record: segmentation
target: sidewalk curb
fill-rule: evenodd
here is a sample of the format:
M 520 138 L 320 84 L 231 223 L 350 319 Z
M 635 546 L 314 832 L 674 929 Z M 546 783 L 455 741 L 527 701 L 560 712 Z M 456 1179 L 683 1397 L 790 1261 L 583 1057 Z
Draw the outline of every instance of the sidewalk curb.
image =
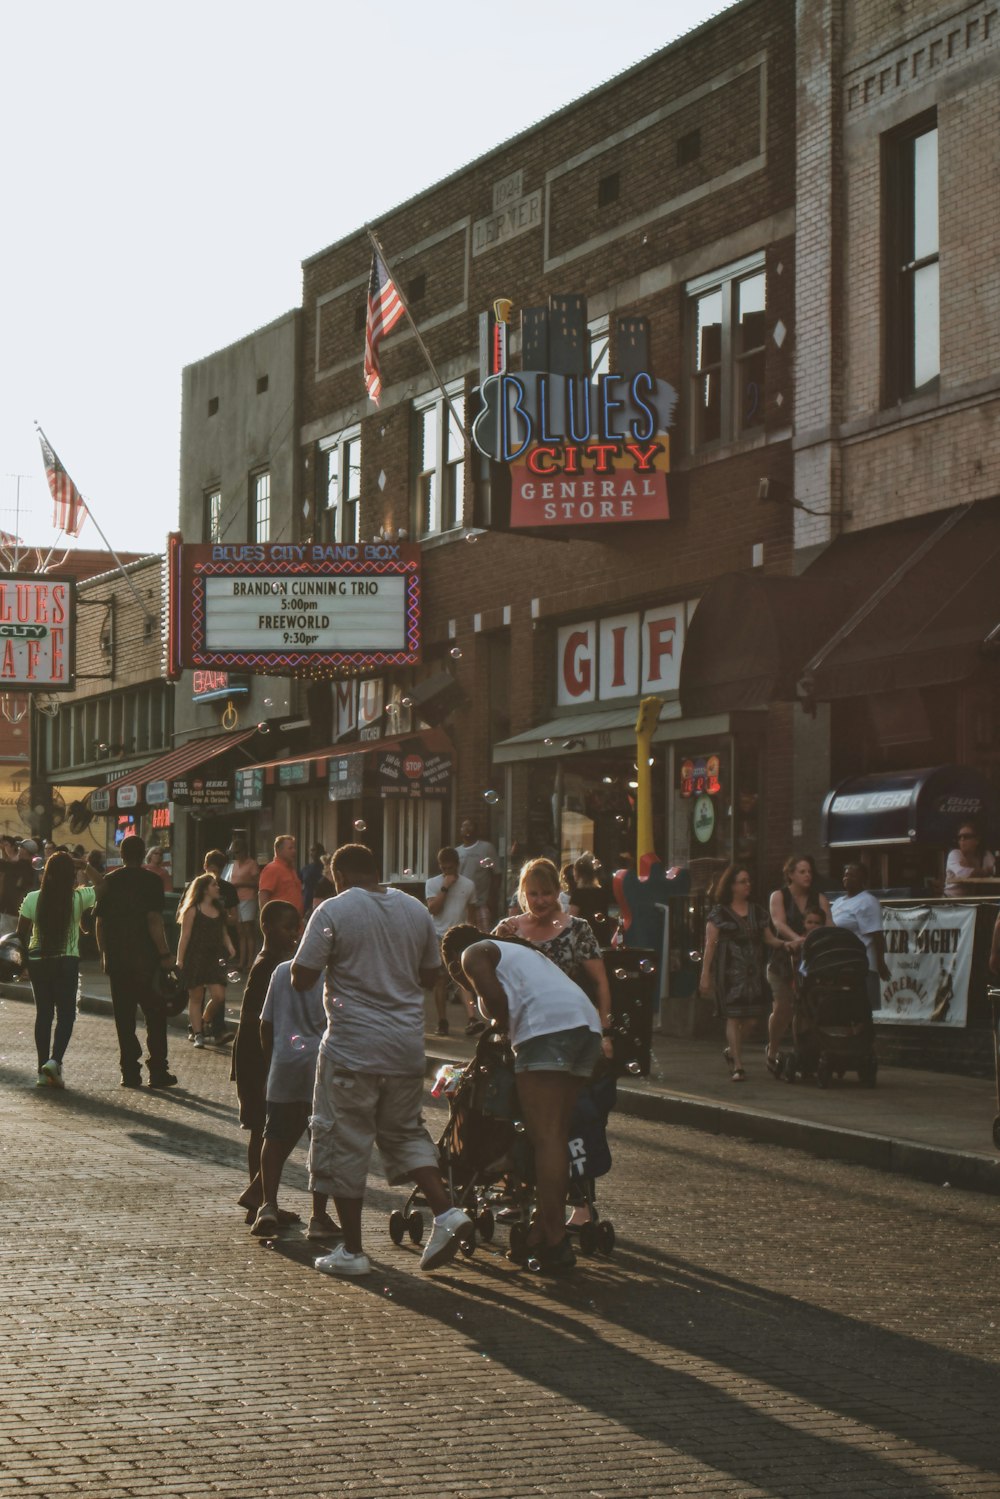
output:
M 718 1103 L 668 1091 L 646 1091 L 619 1078 L 616 1111 L 644 1120 L 685 1126 L 716 1135 L 737 1138 L 794 1149 L 825 1159 L 836 1160 L 942 1185 L 1000 1195 L 1000 1158 L 944 1149 L 882 1135 L 826 1125 Z M 463 1061 L 453 1056 L 427 1054 L 427 1073 L 432 1075 L 443 1062 Z
M 1000 1152 L 996 1158 L 931 1146 L 890 1136 L 843 1128 L 720 1103 L 662 1089 L 653 1092 L 619 1078 L 617 1111 L 647 1121 L 686 1126 L 714 1135 L 742 1139 L 794 1149 L 819 1157 L 867 1167 L 928 1182 L 1000 1196 Z M 426 1074 L 432 1076 L 443 1063 L 467 1064 L 468 1058 L 438 1051 L 426 1053 Z M 81 995 L 80 1011 L 110 1015 L 111 1001 L 102 995 Z M 28 985 L 0 983 L 0 997 L 30 1002 L 32 994 Z

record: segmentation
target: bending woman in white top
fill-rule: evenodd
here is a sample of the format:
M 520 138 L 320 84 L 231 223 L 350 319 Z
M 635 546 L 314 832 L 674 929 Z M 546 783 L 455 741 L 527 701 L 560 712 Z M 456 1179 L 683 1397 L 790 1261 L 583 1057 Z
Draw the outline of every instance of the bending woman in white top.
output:
M 601 1053 L 601 1023 L 588 995 L 545 956 L 519 939 L 501 938 L 483 939 L 478 929 L 465 925 L 451 928 L 442 941 L 442 959 L 456 982 L 467 982 L 479 997 L 481 1010 L 508 1036 L 515 1056 L 515 1074 L 520 1105 L 535 1151 L 537 1219 L 529 1231 L 525 1256 L 536 1255 L 542 1271 L 571 1270 L 576 1261 L 566 1233 L 564 1208 L 569 1160 L 569 1129 L 573 1108 Z

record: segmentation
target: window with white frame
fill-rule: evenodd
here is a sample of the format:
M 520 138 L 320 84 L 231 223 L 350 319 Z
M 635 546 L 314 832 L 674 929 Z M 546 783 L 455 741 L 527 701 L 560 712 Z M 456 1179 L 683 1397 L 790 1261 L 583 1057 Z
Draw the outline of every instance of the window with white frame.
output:
M 204 500 L 204 513 L 203 538 L 206 543 L 218 543 L 221 539 L 222 501 L 221 489 L 213 488 L 205 493 Z
M 690 442 L 693 450 L 751 435 L 764 427 L 766 340 L 766 279 L 763 253 L 688 283 L 691 413 Z
M 386 798 L 383 802 L 383 879 L 388 882 L 427 878 L 436 871 L 436 853 L 440 844 L 441 802 L 431 799 Z
M 435 534 L 461 527 L 464 518 L 465 443 L 459 424 L 466 426 L 465 401 L 461 384 L 448 388 L 449 402 L 440 391 L 414 403 L 416 459 L 415 527 L 419 537 Z
M 261 470 L 253 475 L 251 481 L 251 531 L 250 540 L 258 543 L 270 541 L 271 515 L 271 478 L 269 470 Z
M 322 540 L 347 543 L 360 541 L 361 461 L 361 431 L 358 425 L 333 437 L 322 441 L 320 446 L 325 455 L 326 470 L 325 493 L 325 504 L 321 520 Z
M 940 372 L 938 133 L 936 115 L 925 115 L 883 139 L 884 232 L 886 309 L 884 320 L 884 393 L 886 405 L 937 389 Z

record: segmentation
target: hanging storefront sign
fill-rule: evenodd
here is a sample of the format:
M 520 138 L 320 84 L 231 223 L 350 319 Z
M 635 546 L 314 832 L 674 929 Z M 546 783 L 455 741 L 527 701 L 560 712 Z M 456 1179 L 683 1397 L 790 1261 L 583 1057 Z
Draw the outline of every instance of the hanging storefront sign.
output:
M 642 318 L 619 318 L 616 323 L 612 361 L 618 368 L 592 379 L 586 352 L 589 346 L 586 301 L 582 296 L 551 295 L 548 308 L 527 309 L 522 330 L 522 371 L 503 370 L 484 379 L 480 389 L 482 407 L 472 426 L 472 442 L 485 457 L 510 468 L 510 529 L 589 526 L 669 519 L 670 430 L 677 401 L 676 390 L 647 369 L 649 324 Z
M 109 788 L 98 788 L 90 793 L 90 808 L 96 814 L 107 814 L 110 810 L 110 804 L 111 794 Z
M 876 1022 L 891 1024 L 932 1024 L 953 1027 L 965 1026 L 976 916 L 976 907 L 949 902 L 931 906 L 907 907 L 882 906 L 882 921 L 890 979 L 881 983 L 881 1007 L 873 1013 Z
M 75 687 L 74 665 L 76 601 L 75 580 L 30 574 L 9 574 L 0 576 L 0 691 L 69 691 Z
M 119 808 L 135 808 L 138 804 L 139 796 L 138 787 L 133 784 L 125 784 L 118 787 L 116 793 L 116 803 Z
M 172 783 L 172 799 L 174 803 L 195 808 L 222 806 L 229 805 L 233 799 L 233 783 L 229 776 L 212 778 L 195 777 L 174 779 Z
M 654 609 L 563 626 L 557 631 L 557 705 L 562 706 L 635 697 L 640 693 L 670 694 L 678 691 L 688 605 L 682 602 Z
M 310 766 L 308 761 L 297 761 L 290 764 L 278 766 L 278 783 L 282 786 L 294 785 L 308 783 Z
M 331 759 L 328 766 L 328 799 L 333 802 L 352 800 L 362 795 L 364 772 L 364 754 L 358 754 Z
M 706 794 L 699 794 L 695 799 L 692 805 L 692 831 L 695 839 L 702 844 L 710 842 L 714 833 L 716 821 L 715 805 L 710 796 Z
M 261 767 L 239 768 L 235 773 L 234 798 L 236 808 L 243 810 L 256 810 L 262 808 L 265 779 L 265 772 Z
M 420 548 L 409 543 L 291 544 L 185 544 L 175 532 L 169 546 L 170 605 L 167 673 L 174 678 L 185 668 L 224 671 L 243 669 L 265 674 L 326 676 L 345 666 L 370 667 L 416 664 L 420 657 Z
M 147 806 L 151 807 L 164 805 L 169 801 L 168 782 L 162 779 L 147 782 L 145 789 L 145 799 Z
M 381 797 L 431 798 L 447 796 L 450 785 L 452 761 L 449 755 L 438 752 L 426 753 L 419 743 L 415 746 L 386 752 L 378 755 L 376 774 Z
M 248 695 L 250 691 L 250 680 L 248 674 L 223 671 L 195 670 L 193 674 L 192 687 L 192 702 L 205 702 Z

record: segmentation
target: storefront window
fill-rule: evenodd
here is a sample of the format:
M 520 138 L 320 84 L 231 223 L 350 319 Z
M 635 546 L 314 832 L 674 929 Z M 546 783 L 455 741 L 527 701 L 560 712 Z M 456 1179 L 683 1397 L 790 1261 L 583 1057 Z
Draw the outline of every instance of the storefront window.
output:
M 718 740 L 679 745 L 675 748 L 670 863 L 685 866 L 690 870 L 693 892 L 704 892 L 733 856 L 733 819 L 732 746 L 727 736 Z M 754 841 L 756 837 L 756 805 L 752 804 Z

